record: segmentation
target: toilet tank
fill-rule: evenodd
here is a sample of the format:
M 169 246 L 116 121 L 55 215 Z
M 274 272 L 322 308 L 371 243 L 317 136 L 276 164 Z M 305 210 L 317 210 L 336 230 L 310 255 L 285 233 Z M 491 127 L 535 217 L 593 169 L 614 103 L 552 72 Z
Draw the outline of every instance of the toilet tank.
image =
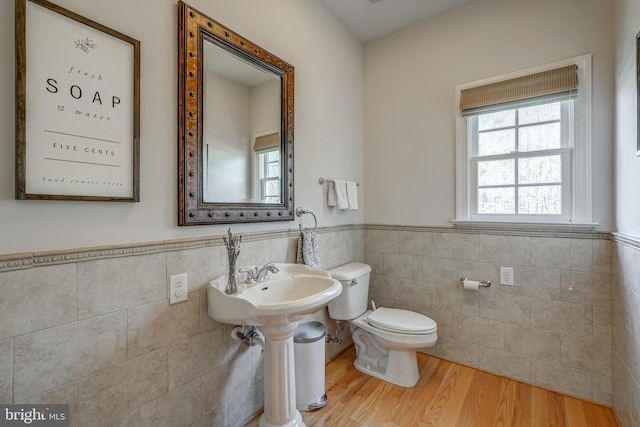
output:
M 371 267 L 366 264 L 353 262 L 328 271 L 332 277 L 342 283 L 342 293 L 328 304 L 329 316 L 335 320 L 348 320 L 357 318 L 367 310 L 369 282 L 370 278 Z

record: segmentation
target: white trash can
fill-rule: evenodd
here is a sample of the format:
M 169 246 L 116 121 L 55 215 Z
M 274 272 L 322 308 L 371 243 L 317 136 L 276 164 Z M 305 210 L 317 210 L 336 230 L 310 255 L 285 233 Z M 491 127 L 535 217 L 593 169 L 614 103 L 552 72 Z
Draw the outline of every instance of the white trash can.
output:
M 299 411 L 308 411 L 324 407 L 327 403 L 327 397 L 325 391 L 325 343 L 326 329 L 322 323 L 317 321 L 300 324 L 294 334 L 294 353 L 296 396 L 296 406 Z

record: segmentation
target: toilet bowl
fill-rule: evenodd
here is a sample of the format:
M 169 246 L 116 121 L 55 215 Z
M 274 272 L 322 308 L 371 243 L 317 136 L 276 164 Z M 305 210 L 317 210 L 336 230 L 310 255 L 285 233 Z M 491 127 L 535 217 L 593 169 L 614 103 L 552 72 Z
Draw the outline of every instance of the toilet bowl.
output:
M 433 346 L 437 340 L 437 323 L 425 315 L 406 310 L 382 307 L 372 310 L 367 310 L 369 281 L 371 269 L 368 265 L 360 263 L 350 263 L 329 271 L 333 278 L 341 282 L 343 286 L 341 295 L 329 303 L 329 316 L 335 320 L 349 320 L 351 332 L 356 350 L 356 359 L 353 365 L 361 372 L 403 387 L 413 387 L 419 379 L 416 351 Z

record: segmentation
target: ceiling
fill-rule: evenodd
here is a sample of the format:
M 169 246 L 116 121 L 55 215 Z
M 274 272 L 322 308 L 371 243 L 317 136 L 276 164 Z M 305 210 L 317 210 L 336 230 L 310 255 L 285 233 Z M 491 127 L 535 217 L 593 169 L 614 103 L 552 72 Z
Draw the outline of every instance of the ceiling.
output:
M 249 88 L 263 84 L 270 81 L 279 80 L 279 76 L 273 73 L 267 71 L 249 62 L 205 39 L 204 42 L 204 70 L 215 73 L 226 78 Z
M 473 0 L 317 0 L 362 41 L 366 42 L 390 33 L 448 9 L 467 3 Z

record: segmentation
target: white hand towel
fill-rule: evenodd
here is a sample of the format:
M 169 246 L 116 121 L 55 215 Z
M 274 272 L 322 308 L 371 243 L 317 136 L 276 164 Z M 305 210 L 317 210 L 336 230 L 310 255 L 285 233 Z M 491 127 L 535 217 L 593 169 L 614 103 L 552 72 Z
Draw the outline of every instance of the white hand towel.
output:
M 358 210 L 358 196 L 357 183 L 349 181 L 346 183 L 347 191 L 347 195 L 348 203 L 350 210 Z
M 329 180 L 328 184 L 327 203 L 329 207 L 335 207 L 337 204 L 337 197 L 336 192 L 335 183 Z
M 349 203 L 348 203 L 346 183 L 344 180 L 334 180 L 337 200 L 337 207 L 341 210 L 345 210 L 349 208 Z

